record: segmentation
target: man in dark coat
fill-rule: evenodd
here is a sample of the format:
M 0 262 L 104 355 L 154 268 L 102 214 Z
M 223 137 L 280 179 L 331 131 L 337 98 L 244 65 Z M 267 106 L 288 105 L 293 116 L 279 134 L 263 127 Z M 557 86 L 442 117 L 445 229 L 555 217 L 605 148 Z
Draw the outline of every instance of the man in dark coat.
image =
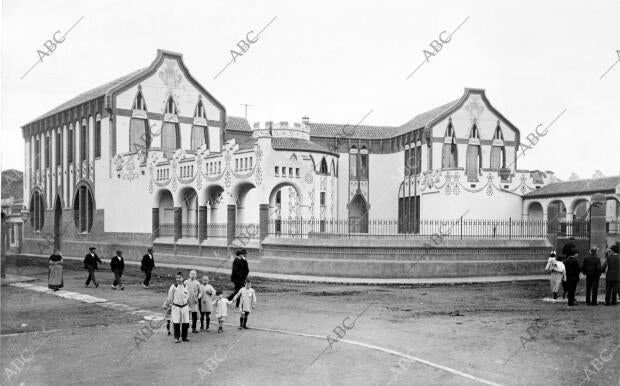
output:
M 233 262 L 232 267 L 231 281 L 233 282 L 235 287 L 233 293 L 227 298 L 231 301 L 237 293 L 245 284 L 245 282 L 249 273 L 249 269 L 248 264 L 246 258 L 248 252 L 244 249 L 243 249 L 236 252 L 236 257 Z M 238 308 L 240 299 L 238 297 L 236 305 Z
M 102 262 L 101 260 L 95 252 L 96 248 L 91 246 L 89 249 L 89 253 L 85 255 L 84 260 L 84 268 L 88 270 L 88 277 L 84 285 L 88 288 L 91 281 L 91 279 L 97 289 L 99 285 L 95 277 L 95 271 L 98 267 L 98 263 L 101 264 Z
M 111 259 L 110 263 L 111 269 L 113 272 L 115 277 L 112 286 L 113 290 L 119 288 L 124 291 L 124 287 L 121 281 L 121 277 L 124 269 L 124 260 L 122 256 L 122 251 L 117 250 L 115 256 Z
M 589 305 L 597 305 L 598 287 L 600 277 L 601 273 L 601 264 L 600 260 L 597 256 L 597 248 L 591 248 L 590 255 L 584 259 L 582 270 L 583 274 L 586 275 L 586 303 Z
M 573 250 L 573 254 L 569 256 L 569 258 L 563 261 L 566 271 L 566 288 L 568 295 L 568 306 L 575 306 L 575 295 L 577 284 L 579 280 L 579 275 L 581 271 L 577 257 L 578 253 Z
M 151 272 L 155 267 L 153 255 L 153 249 L 148 247 L 147 252 L 148 253 L 143 256 L 141 264 L 141 271 L 145 273 L 145 279 L 142 284 L 143 288 L 149 288 L 149 285 L 151 277 Z
M 611 252 L 608 256 L 602 267 L 602 271 L 606 273 L 606 282 L 605 305 L 617 305 L 617 297 L 618 287 L 620 280 L 620 265 L 619 246 L 617 243 L 611 246 Z

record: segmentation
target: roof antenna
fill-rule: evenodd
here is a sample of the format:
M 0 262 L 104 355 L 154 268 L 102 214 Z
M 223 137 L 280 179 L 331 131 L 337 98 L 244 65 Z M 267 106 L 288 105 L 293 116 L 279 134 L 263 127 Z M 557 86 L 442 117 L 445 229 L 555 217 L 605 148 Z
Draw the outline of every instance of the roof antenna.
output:
M 245 106 L 245 118 L 247 121 L 247 113 L 248 107 L 252 107 L 254 105 L 246 104 L 241 104 L 239 105 Z

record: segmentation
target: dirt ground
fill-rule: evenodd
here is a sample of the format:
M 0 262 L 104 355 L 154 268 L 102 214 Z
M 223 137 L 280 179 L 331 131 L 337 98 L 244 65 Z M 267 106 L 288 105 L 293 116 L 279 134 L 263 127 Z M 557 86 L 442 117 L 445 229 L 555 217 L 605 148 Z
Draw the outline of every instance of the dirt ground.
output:
M 540 300 L 548 294 L 548 282 L 521 282 L 474 285 L 378 286 L 298 283 L 252 278 L 259 305 L 249 318 L 250 330 L 237 330 L 238 314 L 231 308 L 224 334 L 217 334 L 213 328 L 209 333 L 190 334 L 190 343 L 175 344 L 163 325 L 136 346 L 139 329 L 146 324 L 141 318 L 122 311 L 5 285 L 1 289 L 1 340 L 2 384 L 64 385 L 69 384 L 118 384 L 317 385 L 390 384 L 401 385 L 470 384 L 539 385 L 620 384 L 620 306 L 568 306 L 564 303 L 551 304 Z M 125 274 L 126 288 L 122 291 L 111 290 L 112 273 L 105 266 L 97 272 L 101 285 L 98 289 L 83 287 L 86 273 L 76 261 L 65 264 L 64 289 L 94 296 L 140 308 L 159 312 L 176 269 L 156 270 L 150 290 L 140 288 L 141 274 L 136 267 L 129 266 Z M 8 258 L 7 272 L 36 278 L 35 285 L 47 286 L 47 269 L 41 258 Z M 226 272 L 210 275 L 212 284 L 227 293 L 233 289 Z M 583 295 L 585 282 L 580 282 L 577 295 Z

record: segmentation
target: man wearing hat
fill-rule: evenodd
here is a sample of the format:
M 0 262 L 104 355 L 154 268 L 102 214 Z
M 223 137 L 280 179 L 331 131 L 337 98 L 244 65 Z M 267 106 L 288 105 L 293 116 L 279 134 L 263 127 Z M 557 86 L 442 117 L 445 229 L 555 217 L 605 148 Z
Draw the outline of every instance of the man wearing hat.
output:
M 122 285 L 121 278 L 124 268 L 124 260 L 122 256 L 122 251 L 117 250 L 115 256 L 111 259 L 110 263 L 111 269 L 114 274 L 114 281 L 112 285 L 113 290 L 119 288 L 124 291 L 124 286 Z
M 586 303 L 589 305 L 597 305 L 598 287 L 600 277 L 601 273 L 601 264 L 600 260 L 597 256 L 597 248 L 590 248 L 590 255 L 584 259 L 582 270 L 583 274 L 586 275 Z
M 620 280 L 620 267 L 619 244 L 617 243 L 611 246 L 611 250 L 606 259 L 602 267 L 602 272 L 606 272 L 606 282 L 605 305 L 617 305 L 617 297 L 618 287 Z
M 249 269 L 248 264 L 246 259 L 247 253 L 246 249 L 242 249 L 236 252 L 236 257 L 233 262 L 232 267 L 231 281 L 233 282 L 235 287 L 233 293 L 229 295 L 228 300 L 232 300 L 237 293 L 245 284 L 245 282 L 249 273 Z M 239 307 L 239 298 L 237 298 L 237 302 L 236 306 Z
M 579 275 L 581 271 L 580 265 L 578 259 L 577 260 L 578 254 L 577 249 L 573 249 L 572 254 L 563 262 L 565 266 L 566 272 L 566 289 L 568 297 L 568 306 L 575 306 L 575 294 L 577 285 L 579 281 Z
M 96 248 L 91 246 L 89 249 L 89 253 L 85 255 L 84 262 L 84 268 L 88 270 L 88 277 L 84 285 L 88 288 L 91 281 L 91 279 L 94 284 L 96 288 L 100 285 L 96 280 L 95 275 L 95 271 L 98 267 L 98 263 L 101 264 L 102 262 L 98 256 L 95 252 Z
M 153 249 L 149 247 L 147 250 L 147 254 L 143 256 L 141 264 L 141 269 L 145 274 L 145 279 L 143 282 L 142 287 L 148 289 L 151 277 L 151 273 L 155 266 L 153 256 Z

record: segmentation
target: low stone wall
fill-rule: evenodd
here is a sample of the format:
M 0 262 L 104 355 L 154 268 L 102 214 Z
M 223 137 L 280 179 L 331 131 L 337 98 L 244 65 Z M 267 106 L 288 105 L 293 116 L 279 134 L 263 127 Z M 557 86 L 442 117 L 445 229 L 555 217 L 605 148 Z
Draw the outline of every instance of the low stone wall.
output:
M 548 254 L 553 246 L 546 240 L 472 240 L 445 239 L 438 244 L 429 239 L 389 240 L 382 239 L 338 240 L 288 239 L 268 238 L 262 243 L 261 270 L 265 272 L 343 277 L 411 278 L 487 276 L 540 274 L 544 269 Z

